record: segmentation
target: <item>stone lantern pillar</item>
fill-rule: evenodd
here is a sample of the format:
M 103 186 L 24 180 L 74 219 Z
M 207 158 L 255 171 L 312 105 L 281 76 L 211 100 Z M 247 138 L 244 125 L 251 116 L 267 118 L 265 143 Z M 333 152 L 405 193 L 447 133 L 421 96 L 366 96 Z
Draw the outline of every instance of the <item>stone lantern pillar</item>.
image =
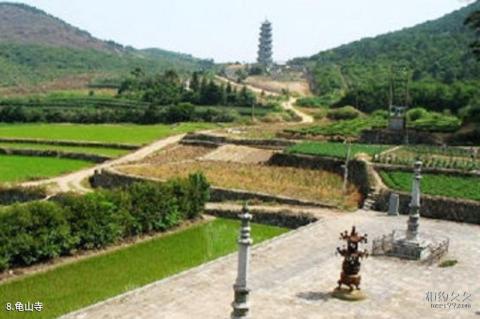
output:
M 407 241 L 418 241 L 418 233 L 420 214 L 420 199 L 421 193 L 420 189 L 421 173 L 422 161 L 416 161 L 414 168 L 414 177 L 412 187 L 411 199 L 409 216 L 407 224 L 408 225 L 406 235 Z
M 250 223 L 252 216 L 249 212 L 247 204 L 245 204 L 239 217 L 241 221 L 241 226 L 240 235 L 238 239 L 238 245 L 239 249 L 238 256 L 238 263 L 237 278 L 233 287 L 234 289 L 234 301 L 232 304 L 233 310 L 231 314 L 231 319 L 247 319 L 249 312 L 249 303 L 248 299 L 250 291 L 248 287 L 248 273 L 250 254 L 250 247 L 253 242 L 250 235 L 251 232 Z

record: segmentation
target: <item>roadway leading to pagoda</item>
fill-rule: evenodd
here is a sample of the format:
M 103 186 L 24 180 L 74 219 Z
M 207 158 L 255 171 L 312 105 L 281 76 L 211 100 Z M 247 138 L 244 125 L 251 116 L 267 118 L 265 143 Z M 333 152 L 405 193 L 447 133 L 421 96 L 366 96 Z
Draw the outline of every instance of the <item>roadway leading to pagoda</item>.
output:
M 322 219 L 314 224 L 290 233 L 254 248 L 252 254 L 250 277 L 251 295 L 251 318 L 276 318 L 409 318 L 478 318 L 480 311 L 480 283 L 478 279 L 478 268 L 480 257 L 480 226 L 425 219 L 421 219 L 421 230 L 430 234 L 450 236 L 450 250 L 448 258 L 460 261 L 455 267 L 421 266 L 415 263 L 384 257 L 368 257 L 362 264 L 362 288 L 370 297 L 365 301 L 350 303 L 331 298 L 329 294 L 335 286 L 339 276 L 342 258 L 335 255 L 335 249 L 340 244 L 339 233 L 355 225 L 361 233 L 366 232 L 371 239 L 395 229 L 405 229 L 406 217 L 388 217 L 384 214 L 374 212 L 338 213 L 324 210 Z M 236 276 L 236 255 L 233 254 L 213 262 L 69 315 L 64 318 L 166 318 L 170 319 L 191 318 L 229 318 L 233 296 L 232 286 Z M 426 297 L 429 292 L 443 292 L 451 298 L 456 297 L 456 302 L 470 305 L 471 309 L 433 309 Z

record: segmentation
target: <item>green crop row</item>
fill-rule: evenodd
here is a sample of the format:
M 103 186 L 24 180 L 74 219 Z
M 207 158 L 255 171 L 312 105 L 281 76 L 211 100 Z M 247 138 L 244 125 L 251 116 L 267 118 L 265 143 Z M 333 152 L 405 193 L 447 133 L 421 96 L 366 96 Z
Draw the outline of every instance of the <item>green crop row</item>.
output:
M 411 166 L 418 160 L 422 161 L 424 167 L 433 168 L 438 168 L 453 169 L 469 171 L 480 168 L 480 163 L 479 161 L 463 159 L 443 158 L 425 155 L 426 156 L 397 156 L 390 154 L 384 155 L 376 155 L 373 160 L 378 163 L 398 165 Z

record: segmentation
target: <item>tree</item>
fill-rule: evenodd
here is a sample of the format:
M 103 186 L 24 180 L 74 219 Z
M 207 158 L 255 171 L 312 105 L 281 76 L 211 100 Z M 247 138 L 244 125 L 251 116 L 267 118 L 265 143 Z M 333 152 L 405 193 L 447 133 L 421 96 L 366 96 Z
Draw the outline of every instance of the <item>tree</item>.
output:
M 472 50 L 473 52 L 476 56 L 479 61 L 480 59 L 480 9 L 479 11 L 475 11 L 470 15 L 468 17 L 465 21 L 465 25 L 467 25 L 471 27 L 475 32 L 477 36 L 477 40 L 474 41 L 471 45 Z
M 192 77 L 190 84 L 190 89 L 195 92 L 198 92 L 200 87 L 200 83 L 199 79 L 198 72 L 193 72 Z

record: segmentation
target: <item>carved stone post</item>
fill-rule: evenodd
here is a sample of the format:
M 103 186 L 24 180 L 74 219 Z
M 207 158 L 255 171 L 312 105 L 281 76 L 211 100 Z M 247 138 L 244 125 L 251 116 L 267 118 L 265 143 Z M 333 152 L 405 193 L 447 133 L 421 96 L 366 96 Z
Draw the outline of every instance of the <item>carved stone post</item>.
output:
M 395 193 L 391 193 L 389 200 L 389 203 L 388 216 L 398 216 L 399 214 L 399 195 Z
M 420 214 L 420 199 L 421 193 L 420 189 L 421 173 L 422 161 L 416 161 L 414 168 L 414 177 L 412 187 L 411 199 L 409 217 L 407 225 L 408 225 L 406 235 L 407 240 L 412 241 L 418 241 L 418 233 Z
M 250 220 L 253 218 L 248 209 L 247 204 L 245 204 L 239 217 L 241 221 L 241 226 L 240 235 L 238 241 L 239 250 L 238 257 L 238 270 L 236 282 L 233 287 L 234 289 L 234 301 L 232 304 L 233 310 L 231 314 L 231 319 L 244 319 L 248 318 L 249 310 L 249 305 L 248 298 L 250 290 L 247 285 L 248 277 L 248 269 L 250 253 L 250 247 L 253 241 L 250 236 L 251 229 L 250 226 Z

